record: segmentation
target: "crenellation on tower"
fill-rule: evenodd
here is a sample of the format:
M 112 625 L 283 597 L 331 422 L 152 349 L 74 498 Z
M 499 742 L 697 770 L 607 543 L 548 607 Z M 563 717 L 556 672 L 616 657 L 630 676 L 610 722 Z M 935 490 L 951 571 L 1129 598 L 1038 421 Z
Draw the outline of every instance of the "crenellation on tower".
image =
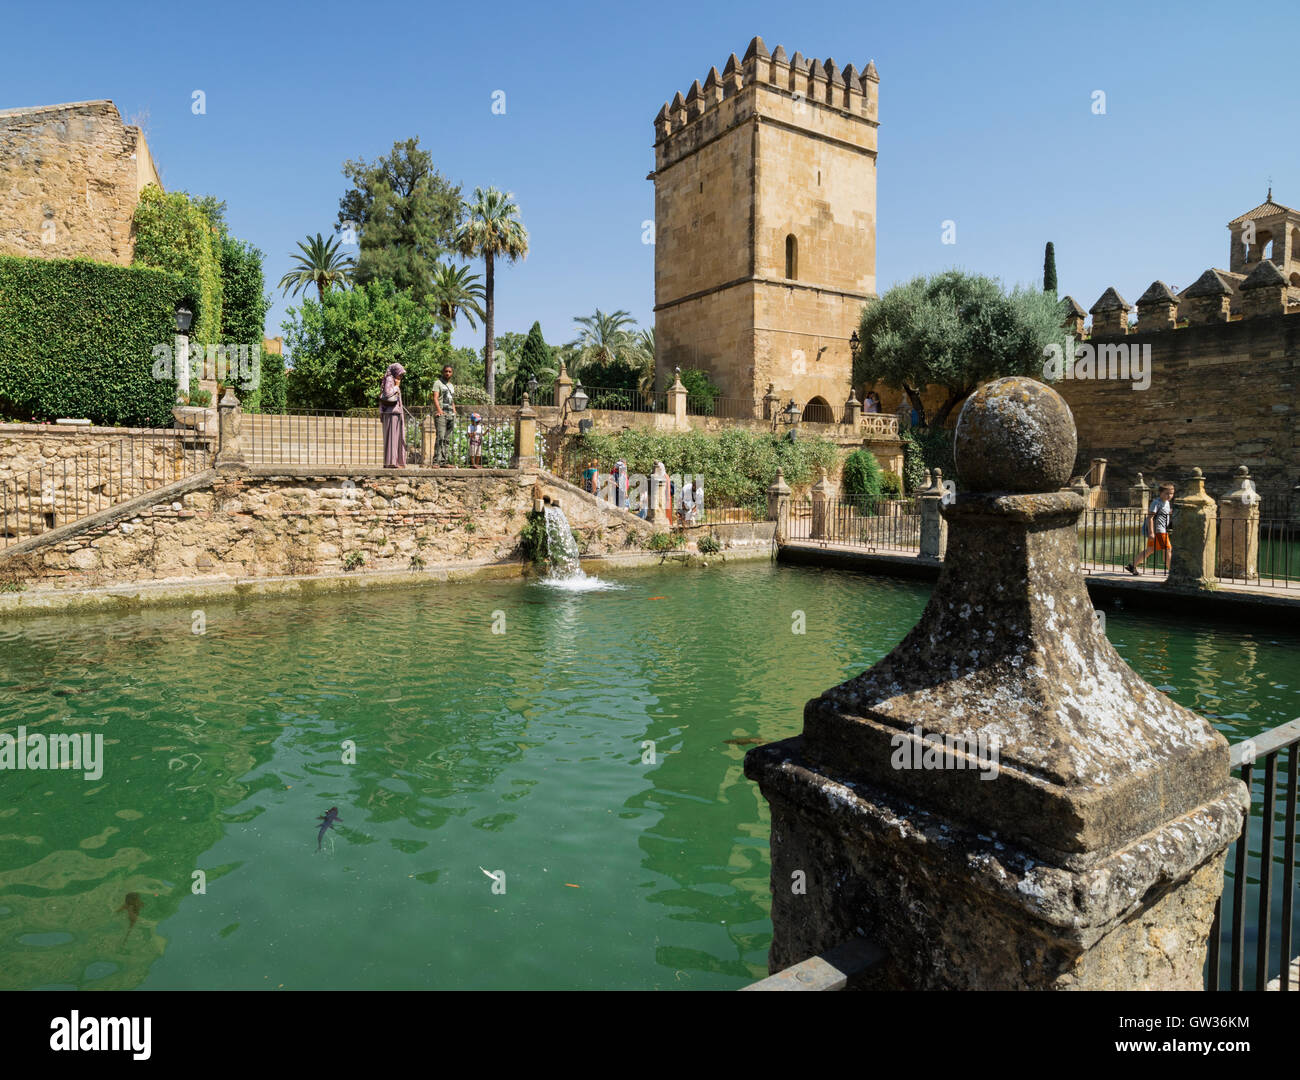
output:
M 731 53 L 720 76 L 715 66 L 682 97 L 680 92 L 655 115 L 656 289 L 657 367 L 661 376 L 676 367 L 708 369 L 727 397 L 760 398 L 770 382 L 784 396 L 831 409 L 844 401 L 852 378 L 849 341 L 865 301 L 875 296 L 876 75 L 795 54 L 788 60 L 783 46 L 771 53 L 757 36 L 738 61 Z

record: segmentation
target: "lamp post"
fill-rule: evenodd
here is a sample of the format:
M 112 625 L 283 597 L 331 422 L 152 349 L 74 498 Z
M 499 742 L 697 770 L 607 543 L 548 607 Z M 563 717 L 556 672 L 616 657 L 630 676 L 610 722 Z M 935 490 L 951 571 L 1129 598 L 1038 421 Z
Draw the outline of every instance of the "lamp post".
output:
M 539 383 L 535 375 L 531 375 L 527 384 L 528 399 L 531 404 L 535 399 L 536 393 L 539 386 Z
M 801 409 L 792 398 L 788 405 L 780 414 L 782 419 L 789 427 L 788 439 L 793 442 L 797 436 L 797 430 L 801 414 Z
M 177 383 L 177 403 L 189 400 L 190 372 L 188 350 L 189 345 L 188 334 L 192 325 L 193 311 L 182 302 L 177 304 L 175 311 L 175 323 L 176 335 L 174 344 L 175 368 Z

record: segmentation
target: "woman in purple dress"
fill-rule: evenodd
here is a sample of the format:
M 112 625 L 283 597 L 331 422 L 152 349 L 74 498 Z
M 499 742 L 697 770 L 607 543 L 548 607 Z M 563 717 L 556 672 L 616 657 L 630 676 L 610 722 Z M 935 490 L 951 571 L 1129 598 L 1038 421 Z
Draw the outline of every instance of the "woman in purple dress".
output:
M 381 420 L 383 432 L 384 468 L 404 468 L 406 463 L 405 415 L 401 397 L 401 382 L 405 372 L 401 364 L 394 363 L 389 366 L 382 382 L 380 401 Z

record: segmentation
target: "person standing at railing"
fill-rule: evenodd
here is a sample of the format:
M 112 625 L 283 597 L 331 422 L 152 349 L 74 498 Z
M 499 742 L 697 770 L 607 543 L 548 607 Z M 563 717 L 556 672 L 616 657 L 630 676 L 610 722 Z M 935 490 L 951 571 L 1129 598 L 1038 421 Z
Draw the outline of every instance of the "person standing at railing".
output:
M 467 429 L 468 450 L 471 468 L 482 468 L 482 447 L 485 428 L 480 414 L 475 412 L 470 414 L 470 423 Z
M 406 442 L 405 433 L 406 419 L 401 396 L 401 382 L 405 372 L 401 364 L 394 363 L 389 366 L 381 383 L 380 407 L 383 435 L 385 468 L 404 468 L 406 463 Z
M 1157 551 L 1164 552 L 1166 570 L 1168 569 L 1172 558 L 1172 550 L 1169 532 L 1172 508 L 1171 503 L 1176 487 L 1171 483 L 1165 483 L 1159 486 L 1157 496 L 1150 504 L 1143 526 L 1143 534 L 1147 538 L 1145 550 L 1124 568 L 1136 577 L 1139 573 L 1138 568 L 1146 559 Z
M 435 411 L 435 430 L 436 438 L 434 467 L 449 467 L 452 441 L 454 435 L 456 414 L 454 400 L 455 388 L 452 383 L 453 369 L 449 364 L 442 369 L 441 378 L 434 381 L 432 394 Z

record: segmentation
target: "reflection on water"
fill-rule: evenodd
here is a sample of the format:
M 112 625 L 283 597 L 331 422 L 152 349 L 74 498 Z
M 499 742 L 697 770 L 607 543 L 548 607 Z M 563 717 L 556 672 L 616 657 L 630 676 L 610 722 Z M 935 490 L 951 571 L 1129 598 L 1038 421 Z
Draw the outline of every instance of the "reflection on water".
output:
M 0 772 L 0 987 L 348 987 L 729 988 L 765 974 L 769 932 L 767 808 L 741 770 L 748 745 L 797 733 L 806 699 L 867 667 L 911 628 L 925 601 L 923 587 L 883 579 L 753 564 L 736 569 L 620 573 L 617 590 L 572 596 L 518 583 L 439 586 L 310 600 L 252 600 L 207 607 L 205 635 L 192 634 L 189 609 L 13 622 L 0 629 L 0 731 L 103 733 L 105 766 L 97 782 L 66 772 Z M 1300 669 L 1293 643 L 1112 613 L 1107 628 L 1122 653 L 1147 678 L 1240 737 L 1296 716 Z

